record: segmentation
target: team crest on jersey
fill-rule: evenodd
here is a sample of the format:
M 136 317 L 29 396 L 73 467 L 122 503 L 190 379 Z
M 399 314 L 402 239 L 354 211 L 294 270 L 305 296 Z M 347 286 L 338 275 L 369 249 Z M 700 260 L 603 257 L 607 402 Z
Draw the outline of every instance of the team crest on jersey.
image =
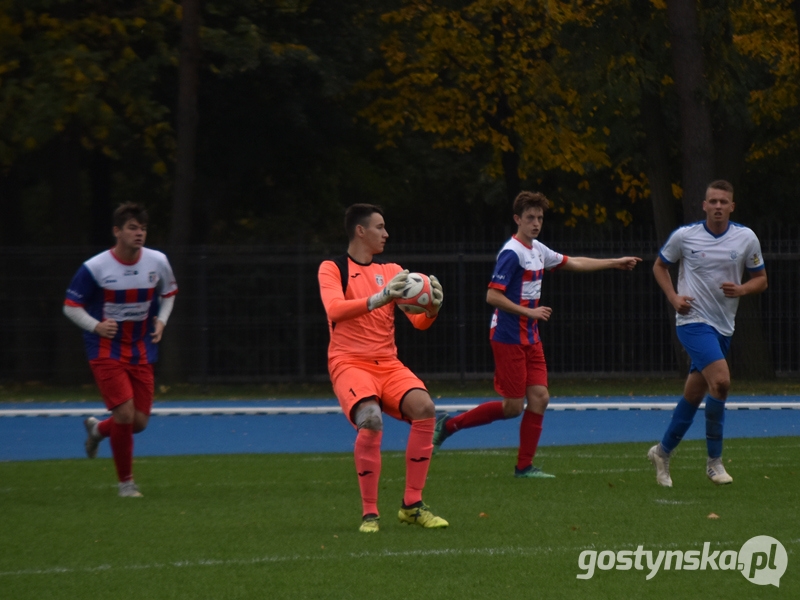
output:
M 155 271 L 151 271 L 148 275 L 148 279 L 149 283 L 155 283 L 157 280 L 157 275 Z
M 738 256 L 738 252 L 734 250 L 730 252 L 730 256 L 731 260 L 736 260 Z
M 384 280 L 383 275 L 378 274 L 375 278 L 376 280 L 377 285 L 381 286 L 382 288 L 384 285 Z

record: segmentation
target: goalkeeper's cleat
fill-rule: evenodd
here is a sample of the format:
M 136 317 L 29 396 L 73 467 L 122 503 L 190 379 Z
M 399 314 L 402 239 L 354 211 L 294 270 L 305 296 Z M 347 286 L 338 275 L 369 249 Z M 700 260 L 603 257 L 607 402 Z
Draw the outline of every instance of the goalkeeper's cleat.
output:
M 531 465 L 523 469 L 520 469 L 515 466 L 515 471 L 514 476 L 517 478 L 555 478 L 555 475 L 550 474 L 546 473 L 537 467 Z
M 426 528 L 443 528 L 448 527 L 449 523 L 444 519 L 433 514 L 430 510 L 428 506 L 420 501 L 409 507 L 402 504 L 398 514 L 398 517 L 401 523 L 412 524 L 416 524 Z
M 97 456 L 99 444 L 102 438 L 95 435 L 95 427 L 99 422 L 95 417 L 90 417 L 84 420 L 84 426 L 87 433 L 87 437 L 85 441 L 85 450 L 88 458 L 93 459 Z
M 130 480 L 125 482 L 120 482 L 118 485 L 118 493 L 119 497 L 143 497 L 143 496 L 136 485 L 133 480 Z
M 707 475 L 712 482 L 718 485 L 723 485 L 732 483 L 733 479 L 726 471 L 722 463 L 721 458 L 708 458 L 707 465 Z
M 375 514 L 371 513 L 363 516 L 359 531 L 363 533 L 375 533 L 379 532 L 379 521 L 380 517 Z
M 450 417 L 446 412 L 436 420 L 433 438 L 433 454 L 437 453 L 442 443 L 451 435 L 446 428 L 446 424 Z
M 672 487 L 672 481 L 670 475 L 669 467 L 670 455 L 663 451 L 660 444 L 655 444 L 648 452 L 647 457 L 654 466 L 656 470 L 656 478 L 659 485 L 666 487 Z

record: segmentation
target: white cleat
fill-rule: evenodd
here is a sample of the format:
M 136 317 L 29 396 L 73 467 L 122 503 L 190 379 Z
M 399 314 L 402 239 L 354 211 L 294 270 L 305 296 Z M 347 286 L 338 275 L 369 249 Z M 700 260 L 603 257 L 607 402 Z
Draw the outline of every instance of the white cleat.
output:
M 102 438 L 96 437 L 94 433 L 95 427 L 99 422 L 97 418 L 91 417 L 84 420 L 84 425 L 87 433 L 87 437 L 85 441 L 85 448 L 88 459 L 94 459 L 97 455 L 99 444 Z
M 709 458 L 707 462 L 707 475 L 712 482 L 718 485 L 724 485 L 732 483 L 733 479 L 726 471 L 722 463 L 721 458 L 714 458 L 716 459 Z
M 670 455 L 663 452 L 659 444 L 655 444 L 648 452 L 647 457 L 654 466 L 656 470 L 656 478 L 659 485 L 666 487 L 672 487 L 672 482 L 669 470 L 669 465 Z
M 120 482 L 118 485 L 118 493 L 119 497 L 143 497 L 133 480 L 130 480 L 125 482 Z

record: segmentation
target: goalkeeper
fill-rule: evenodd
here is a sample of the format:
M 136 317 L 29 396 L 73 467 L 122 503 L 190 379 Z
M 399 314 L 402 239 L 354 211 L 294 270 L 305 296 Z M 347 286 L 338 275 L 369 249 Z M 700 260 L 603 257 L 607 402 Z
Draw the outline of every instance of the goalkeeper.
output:
M 379 532 L 378 490 L 381 467 L 382 412 L 411 424 L 406 450 L 406 474 L 405 489 L 398 517 L 401 522 L 429 528 L 446 528 L 449 522 L 432 513 L 421 499 L 432 455 L 435 420 L 435 406 L 424 384 L 398 359 L 395 338 L 395 299 L 400 296 L 410 273 L 396 264 L 379 262 L 373 258 L 384 251 L 387 235 L 382 208 L 369 204 L 354 204 L 345 213 L 345 228 L 349 241 L 347 254 L 321 263 L 318 273 L 321 297 L 327 314 L 329 329 L 328 367 L 334 391 L 345 415 L 357 431 L 355 446 L 355 462 L 362 502 L 361 533 Z M 435 322 L 443 297 L 442 288 L 436 277 L 430 276 L 433 299 L 431 308 L 423 313 L 406 315 L 416 329 L 426 330 Z

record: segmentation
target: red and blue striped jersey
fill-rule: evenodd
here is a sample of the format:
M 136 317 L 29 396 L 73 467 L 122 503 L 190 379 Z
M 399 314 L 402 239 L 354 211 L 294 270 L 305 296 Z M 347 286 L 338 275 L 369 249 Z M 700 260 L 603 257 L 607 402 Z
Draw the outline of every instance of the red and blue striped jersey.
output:
M 104 338 L 93 332 L 83 332 L 88 359 L 109 358 L 132 364 L 146 364 L 155 362 L 158 357 L 158 345 L 152 343 L 150 335 L 154 329 L 154 320 L 158 313 L 161 297 L 170 297 L 178 292 L 177 284 L 167 257 L 163 253 L 147 248 L 141 248 L 138 260 L 130 264 L 120 261 L 111 250 L 105 251 L 89 259 L 79 268 L 67 290 L 64 305 L 82 307 L 96 320 L 112 319 L 118 321 L 119 329 L 113 339 Z
M 565 264 L 569 258 L 550 249 L 536 240 L 529 246 L 520 241 L 515 235 L 505 243 L 498 254 L 497 262 L 488 287 L 501 291 L 509 300 L 521 306 L 535 308 L 539 305 L 542 278 L 545 269 L 552 270 Z M 490 339 L 502 343 L 528 345 L 540 342 L 537 320 L 495 309 L 490 326 Z

